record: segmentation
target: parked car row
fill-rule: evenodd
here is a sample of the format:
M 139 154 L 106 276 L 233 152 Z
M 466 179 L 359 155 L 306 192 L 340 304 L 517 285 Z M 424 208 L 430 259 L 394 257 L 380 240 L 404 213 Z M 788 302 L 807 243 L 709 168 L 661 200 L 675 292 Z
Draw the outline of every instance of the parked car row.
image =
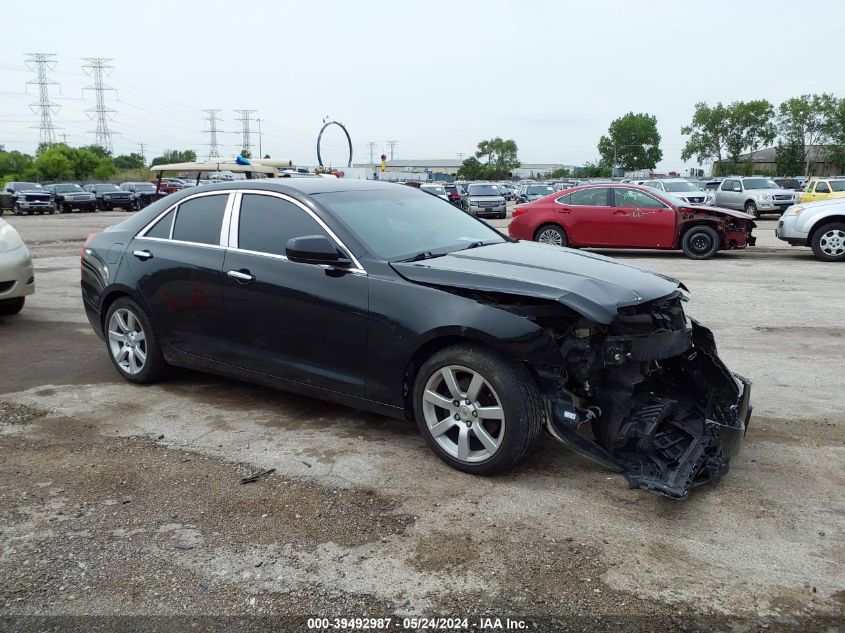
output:
M 83 187 L 76 183 L 54 183 L 43 185 L 32 182 L 16 182 L 6 182 L 0 194 L 0 215 L 7 210 L 17 215 L 46 214 L 60 213 L 105 211 L 117 208 L 127 211 L 137 211 L 169 193 L 163 188 L 157 192 L 156 184 L 148 182 L 125 182 L 119 185 L 111 183 L 97 183 L 87 184 Z

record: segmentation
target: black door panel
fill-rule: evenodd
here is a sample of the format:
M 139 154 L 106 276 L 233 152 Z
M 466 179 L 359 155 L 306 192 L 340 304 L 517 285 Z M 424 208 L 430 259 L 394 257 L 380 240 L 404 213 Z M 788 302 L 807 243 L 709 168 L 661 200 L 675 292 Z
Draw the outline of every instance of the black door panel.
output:
M 180 350 L 212 358 L 220 352 L 224 334 L 220 318 L 223 308 L 221 278 L 225 251 L 220 247 L 190 245 L 163 240 L 136 238 L 129 244 L 128 251 L 149 252 L 149 258 L 130 257 L 126 259 L 138 282 L 138 286 L 147 302 L 155 328 L 163 339 Z
M 224 262 L 224 299 L 231 346 L 226 353 L 226 361 L 245 368 L 352 395 L 363 396 L 365 388 L 366 342 L 368 310 L 368 281 L 365 275 L 335 272 L 319 266 L 294 263 L 282 258 L 228 250 Z M 229 275 L 229 271 L 251 277 L 247 279 Z

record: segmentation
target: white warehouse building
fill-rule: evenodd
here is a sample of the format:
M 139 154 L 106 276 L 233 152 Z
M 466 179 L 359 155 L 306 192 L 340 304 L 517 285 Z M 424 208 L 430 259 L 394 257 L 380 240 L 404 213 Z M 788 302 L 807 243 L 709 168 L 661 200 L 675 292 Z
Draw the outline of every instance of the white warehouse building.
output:
M 457 159 L 398 159 L 387 161 L 384 179 L 395 180 L 403 179 L 414 180 L 451 180 L 462 165 L 462 161 Z M 541 176 L 558 169 L 564 168 L 572 172 L 578 168 L 578 166 L 557 163 L 525 163 L 513 171 L 514 178 L 528 178 Z M 379 173 L 381 178 L 380 163 L 355 163 L 353 167 L 368 169 Z

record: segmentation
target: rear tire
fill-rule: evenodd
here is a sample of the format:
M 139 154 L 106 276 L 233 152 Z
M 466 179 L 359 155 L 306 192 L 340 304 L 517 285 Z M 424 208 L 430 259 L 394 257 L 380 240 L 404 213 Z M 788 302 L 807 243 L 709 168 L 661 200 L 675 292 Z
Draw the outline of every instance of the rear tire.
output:
M 830 262 L 834 262 L 845 261 L 845 223 L 839 223 L 837 222 L 824 225 L 816 230 L 811 241 L 811 246 L 815 257 L 821 261 Z
M 154 383 L 162 377 L 166 364 L 162 356 L 157 336 L 147 315 L 138 303 L 127 297 L 122 297 L 114 302 L 108 310 L 104 324 L 107 351 L 112 362 L 122 376 L 132 382 L 142 384 Z
M 8 316 L 18 314 L 24 306 L 25 302 L 25 297 L 19 297 L 17 298 L 9 299 L 0 301 L 0 316 Z
M 712 227 L 706 226 L 695 226 L 688 230 L 684 235 L 682 242 L 682 249 L 684 253 L 688 258 L 696 260 L 702 260 L 711 258 L 718 252 L 720 245 L 720 239 L 718 234 Z
M 564 247 L 568 246 L 568 239 L 564 230 L 560 226 L 553 224 L 547 224 L 540 227 L 536 232 L 534 236 L 534 241 Z
M 413 409 L 418 428 L 431 449 L 445 462 L 458 470 L 477 475 L 491 475 L 509 471 L 536 444 L 544 421 L 542 401 L 535 381 L 524 365 L 504 358 L 480 345 L 467 343 L 444 348 L 425 361 L 416 376 L 413 393 Z

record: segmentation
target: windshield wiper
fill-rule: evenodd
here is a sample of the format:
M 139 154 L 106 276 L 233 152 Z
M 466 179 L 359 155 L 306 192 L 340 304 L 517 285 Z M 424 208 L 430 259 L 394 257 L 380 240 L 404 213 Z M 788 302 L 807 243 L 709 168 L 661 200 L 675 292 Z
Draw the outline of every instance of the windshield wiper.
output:
M 401 259 L 395 261 L 402 262 L 413 262 L 425 260 L 433 258 L 438 257 L 444 256 L 446 253 L 435 254 L 430 251 L 422 251 L 410 257 Z
M 480 240 L 476 241 L 473 241 L 463 248 L 458 250 L 467 250 L 480 247 L 485 245 L 495 243 L 492 241 L 487 241 Z

